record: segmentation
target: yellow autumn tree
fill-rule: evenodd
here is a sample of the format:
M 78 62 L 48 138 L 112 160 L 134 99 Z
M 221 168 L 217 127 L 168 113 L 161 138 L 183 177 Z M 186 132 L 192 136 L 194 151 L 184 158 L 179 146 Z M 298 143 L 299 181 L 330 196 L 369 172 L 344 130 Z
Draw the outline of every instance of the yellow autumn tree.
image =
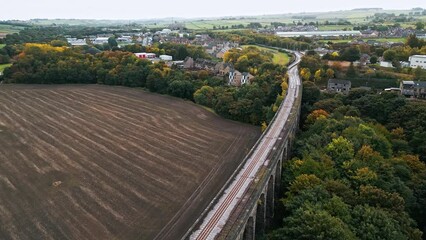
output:
M 267 128 L 268 126 L 266 122 L 264 122 L 266 121 L 262 122 L 261 127 L 261 132 L 264 132 Z
M 309 69 L 310 68 L 302 68 L 300 72 L 300 74 L 303 80 L 305 81 L 309 81 L 310 77 L 311 77 L 311 73 Z
M 281 86 L 282 90 L 282 91 L 281 95 L 284 96 L 285 96 L 288 89 L 288 74 L 286 74 L 282 80 Z
M 319 119 L 324 119 L 328 117 L 329 115 L 330 114 L 326 111 L 322 109 L 317 109 L 319 110 L 315 110 L 307 116 L 306 124 L 308 125 L 312 124 Z
M 315 72 L 314 77 L 315 81 L 320 81 L 322 79 L 323 71 L 322 69 L 319 69 Z

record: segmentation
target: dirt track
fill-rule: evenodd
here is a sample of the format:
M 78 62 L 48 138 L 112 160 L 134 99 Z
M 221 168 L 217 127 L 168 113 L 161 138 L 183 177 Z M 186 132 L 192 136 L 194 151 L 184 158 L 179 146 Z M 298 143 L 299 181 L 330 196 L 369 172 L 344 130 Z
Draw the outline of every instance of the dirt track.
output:
M 151 239 L 155 237 L 172 239 L 183 233 L 208 203 L 249 150 L 260 134 L 260 129 L 223 119 L 191 103 L 174 98 L 152 94 L 135 89 L 92 85 L 78 86 L 50 86 L 0 85 L 0 239 Z

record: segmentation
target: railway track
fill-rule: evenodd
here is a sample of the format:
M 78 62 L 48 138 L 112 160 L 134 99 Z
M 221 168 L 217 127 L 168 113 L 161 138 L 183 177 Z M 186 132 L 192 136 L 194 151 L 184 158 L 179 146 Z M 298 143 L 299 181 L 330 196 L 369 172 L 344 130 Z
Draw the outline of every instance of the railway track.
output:
M 214 239 L 221 231 L 231 214 L 255 178 L 260 168 L 264 165 L 269 153 L 274 147 L 286 123 L 290 116 L 294 103 L 298 96 L 301 83 L 298 73 L 297 65 L 300 61 L 301 54 L 297 52 L 292 52 L 295 56 L 295 61 L 290 65 L 288 70 L 289 80 L 289 86 L 287 94 L 278 111 L 275 117 L 268 128 L 253 148 L 242 167 L 237 170 L 232 181 L 228 182 L 228 185 L 221 194 L 219 200 L 215 204 L 211 204 L 209 209 L 198 229 L 191 234 L 189 239 L 194 240 Z

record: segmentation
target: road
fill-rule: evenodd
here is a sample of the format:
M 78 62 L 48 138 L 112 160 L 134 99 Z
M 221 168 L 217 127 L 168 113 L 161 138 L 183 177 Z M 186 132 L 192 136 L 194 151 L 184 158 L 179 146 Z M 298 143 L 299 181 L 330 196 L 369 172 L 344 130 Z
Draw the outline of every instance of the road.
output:
M 200 226 L 190 237 L 191 240 L 199 240 L 214 239 L 221 231 L 226 222 L 255 177 L 258 171 L 265 162 L 267 156 L 274 146 L 288 119 L 295 100 L 298 96 L 301 83 L 298 72 L 297 64 L 300 62 L 301 54 L 297 52 L 293 52 L 296 58 L 294 62 L 290 65 L 288 70 L 289 80 L 289 86 L 287 94 L 278 111 L 274 119 L 270 125 L 256 145 L 243 166 L 235 176 L 228 186 L 223 192 L 218 201 L 213 205 Z

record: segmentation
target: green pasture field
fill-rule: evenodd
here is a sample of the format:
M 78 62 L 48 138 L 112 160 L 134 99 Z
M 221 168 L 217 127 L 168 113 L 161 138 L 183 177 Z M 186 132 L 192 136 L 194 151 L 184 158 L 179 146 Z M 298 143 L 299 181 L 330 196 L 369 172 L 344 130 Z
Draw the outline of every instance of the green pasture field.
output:
M 213 29 L 213 26 L 219 27 L 220 26 L 228 26 L 229 28 L 233 25 L 243 24 L 245 26 L 252 22 L 257 22 L 262 24 L 262 26 L 271 24 L 271 22 L 278 22 L 287 24 L 291 24 L 299 21 L 303 23 L 318 22 L 320 25 L 320 30 L 332 30 L 353 29 L 354 26 L 365 23 L 369 21 L 367 18 L 372 16 L 376 13 L 394 13 L 395 15 L 404 14 L 408 14 L 411 10 L 362 10 L 351 10 L 328 12 L 306 13 L 281 14 L 273 15 L 250 16 L 231 18 L 205 19 L 183 21 L 187 28 L 192 30 Z M 333 22 L 337 22 L 340 20 L 346 20 L 352 23 L 351 25 L 323 25 L 326 21 Z M 425 16 L 415 17 L 419 20 L 425 20 Z M 413 26 L 413 23 L 402 23 L 401 25 Z
M 3 70 L 7 67 L 9 67 L 13 64 L 0 64 L 0 73 L 4 71 Z
M 380 42 L 405 42 L 406 40 L 406 38 L 363 38 L 362 40 L 366 42 L 366 41 L 370 40 L 374 40 Z M 350 42 L 351 41 L 355 39 L 340 39 L 338 40 L 320 40 L 320 42 L 327 43 L 327 42 L 340 43 Z
M 4 24 L 0 24 L 0 33 L 4 33 L 9 34 L 17 33 L 24 28 L 24 27 L 8 25 Z
M 241 46 L 244 48 L 252 46 L 252 47 L 256 47 L 261 50 L 264 51 L 269 52 L 273 54 L 273 63 L 276 64 L 282 65 L 286 65 L 289 63 L 290 59 L 290 58 L 287 54 L 280 52 L 277 50 L 264 47 L 262 47 L 255 45 L 243 45 L 245 46 Z
M 333 31 L 342 30 L 344 29 L 351 30 L 353 29 L 353 25 L 321 25 L 317 28 L 321 31 Z

